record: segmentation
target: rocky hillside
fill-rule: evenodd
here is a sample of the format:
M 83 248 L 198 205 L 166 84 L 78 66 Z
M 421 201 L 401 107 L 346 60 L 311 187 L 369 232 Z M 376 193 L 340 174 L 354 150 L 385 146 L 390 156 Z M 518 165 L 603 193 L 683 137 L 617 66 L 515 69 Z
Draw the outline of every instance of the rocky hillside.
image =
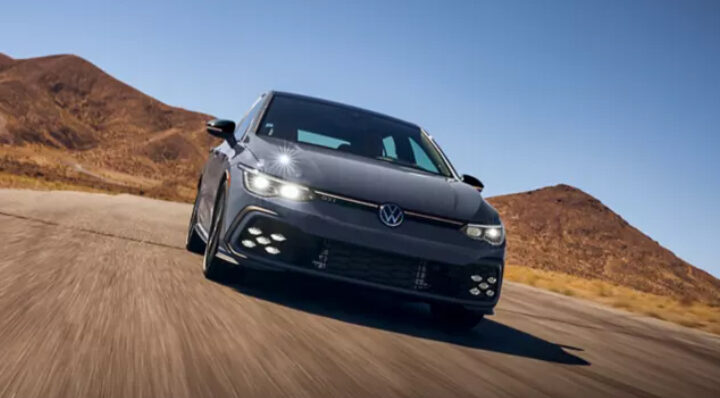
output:
M 210 116 L 166 105 L 117 80 L 86 60 L 72 55 L 63 55 L 17 60 L 0 53 L 0 170 L 16 170 L 24 167 L 45 169 L 40 174 L 91 182 L 95 176 L 98 184 L 113 184 L 130 188 L 150 191 L 163 187 L 170 198 L 184 198 L 182 187 L 191 187 L 200 166 L 212 142 L 203 129 L 204 123 Z
M 509 263 L 604 280 L 643 291 L 666 296 L 670 295 L 683 300 L 697 300 L 713 303 L 720 303 L 720 280 L 682 260 L 634 227 L 595 198 L 580 190 L 567 185 L 558 185 L 533 191 L 490 198 L 490 202 L 500 211 L 507 229 Z

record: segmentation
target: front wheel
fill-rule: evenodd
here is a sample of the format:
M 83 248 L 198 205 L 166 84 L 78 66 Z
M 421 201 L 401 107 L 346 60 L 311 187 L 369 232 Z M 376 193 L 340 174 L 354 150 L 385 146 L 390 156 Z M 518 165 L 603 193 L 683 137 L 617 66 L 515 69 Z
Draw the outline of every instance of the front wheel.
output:
M 433 303 L 431 306 L 431 312 L 433 317 L 440 327 L 453 331 L 467 331 L 472 329 L 480 323 L 484 317 L 484 314 L 472 311 L 467 309 L 462 306 L 454 304 L 438 303 Z
M 194 226 L 197 224 L 197 208 L 199 192 L 194 202 L 186 238 L 186 249 L 191 252 L 198 254 L 203 254 L 205 250 L 205 244 L 202 239 L 198 234 Z
M 221 259 L 217 257 L 219 246 L 220 238 L 224 216 L 225 204 L 225 187 L 221 186 L 219 190 L 214 208 L 212 214 L 212 221 L 208 239 L 205 249 L 203 261 L 203 272 L 206 278 L 217 281 L 225 280 L 229 274 L 229 264 Z

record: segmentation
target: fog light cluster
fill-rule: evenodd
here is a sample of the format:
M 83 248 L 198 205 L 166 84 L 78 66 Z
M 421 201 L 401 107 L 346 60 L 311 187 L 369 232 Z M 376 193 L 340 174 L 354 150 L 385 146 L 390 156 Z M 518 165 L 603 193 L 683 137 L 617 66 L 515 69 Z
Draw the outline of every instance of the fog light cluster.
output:
M 497 278 L 494 276 L 483 277 L 482 275 L 477 274 L 473 274 L 469 276 L 473 283 L 473 287 L 469 289 L 469 293 L 474 296 L 478 296 L 483 294 L 488 297 L 493 297 L 495 294 L 494 286 L 497 282 Z
M 267 254 L 276 255 L 281 254 L 281 250 L 277 247 L 270 245 L 275 242 L 280 243 L 286 241 L 286 237 L 282 234 L 278 233 L 270 233 L 269 236 L 264 235 L 262 230 L 257 227 L 250 227 L 245 230 L 250 236 L 246 239 L 241 240 L 240 244 L 249 249 L 257 248 L 259 244 Z

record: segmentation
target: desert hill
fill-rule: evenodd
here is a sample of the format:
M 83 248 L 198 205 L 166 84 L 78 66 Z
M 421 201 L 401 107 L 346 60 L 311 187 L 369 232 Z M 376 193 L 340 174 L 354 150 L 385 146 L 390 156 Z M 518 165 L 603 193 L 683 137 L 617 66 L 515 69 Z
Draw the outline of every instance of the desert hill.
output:
M 601 279 L 639 290 L 664 296 L 670 295 L 682 300 L 697 300 L 720 304 L 720 280 L 682 260 L 634 227 L 595 198 L 576 188 L 566 185 L 558 185 L 527 192 L 494 197 L 489 200 L 501 213 L 507 229 L 508 243 L 508 262 L 546 270 L 558 271 L 587 278 Z
M 166 105 L 117 80 L 86 60 L 72 55 L 61 55 L 18 60 L 0 54 L 0 139 L 2 162 L 7 170 L 23 169 L 25 164 L 31 169 L 42 169 L 41 174 L 84 181 L 93 177 L 102 177 L 102 183 L 149 191 L 164 184 L 168 198 L 187 198 L 186 191 L 171 188 L 191 186 L 212 140 L 204 133 L 203 124 L 210 116 Z

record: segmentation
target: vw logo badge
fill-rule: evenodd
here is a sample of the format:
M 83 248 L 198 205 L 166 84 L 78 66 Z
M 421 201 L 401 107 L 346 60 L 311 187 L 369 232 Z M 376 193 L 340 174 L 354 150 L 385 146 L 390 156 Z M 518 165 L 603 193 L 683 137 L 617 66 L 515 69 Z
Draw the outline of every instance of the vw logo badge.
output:
M 397 227 L 403 222 L 404 218 L 404 212 L 398 205 L 387 203 L 383 204 L 379 207 L 379 212 L 378 214 L 381 222 L 389 227 Z

